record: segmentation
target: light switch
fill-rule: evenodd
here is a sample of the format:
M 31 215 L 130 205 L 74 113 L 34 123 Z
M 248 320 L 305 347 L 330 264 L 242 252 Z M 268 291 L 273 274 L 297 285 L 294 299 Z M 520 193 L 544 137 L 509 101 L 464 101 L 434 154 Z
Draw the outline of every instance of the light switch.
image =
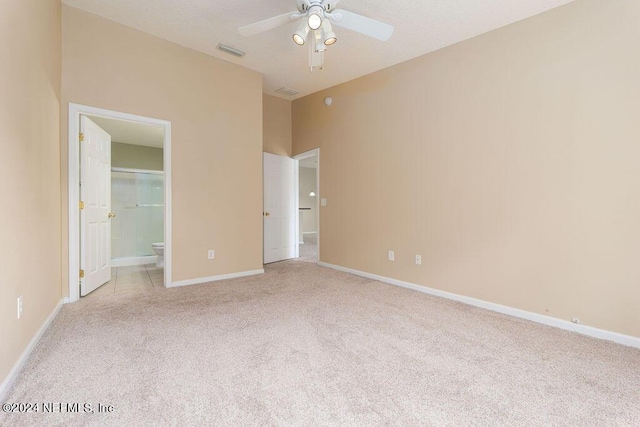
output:
M 327 206 L 327 202 L 326 198 L 321 198 L 321 206 Z

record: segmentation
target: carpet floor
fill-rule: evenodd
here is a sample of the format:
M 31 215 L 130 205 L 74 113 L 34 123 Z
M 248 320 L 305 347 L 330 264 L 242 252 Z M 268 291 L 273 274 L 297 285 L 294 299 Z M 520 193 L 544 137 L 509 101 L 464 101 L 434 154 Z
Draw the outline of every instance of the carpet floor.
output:
M 0 424 L 15 426 L 62 425 L 346 425 L 572 425 L 640 425 L 640 351 L 385 284 L 303 262 L 289 261 L 268 265 L 264 275 L 132 295 L 114 294 L 65 305 L 26 363 L 6 401 L 39 404 L 39 413 L 0 413 Z M 44 402 L 55 404 L 53 413 L 43 413 Z M 98 412 L 98 403 L 112 411 Z M 92 411 L 83 412 L 89 403 Z

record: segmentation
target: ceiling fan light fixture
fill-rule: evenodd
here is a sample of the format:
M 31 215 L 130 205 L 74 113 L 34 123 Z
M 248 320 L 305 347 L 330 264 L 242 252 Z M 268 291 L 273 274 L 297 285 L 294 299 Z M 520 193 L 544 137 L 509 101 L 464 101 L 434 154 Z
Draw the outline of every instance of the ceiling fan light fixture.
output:
M 331 23 L 327 20 L 325 20 L 322 24 L 322 29 L 323 43 L 327 46 L 333 45 L 333 44 L 337 42 L 337 38 L 335 34 L 332 29 Z
M 322 19 L 319 15 L 315 14 L 313 14 L 309 16 L 308 21 L 308 26 L 313 30 L 317 30 L 321 25 Z
M 331 27 L 331 23 L 366 36 L 382 41 L 388 41 L 394 31 L 394 27 L 384 23 L 353 12 L 345 10 L 335 9 L 336 4 L 341 0 L 294 0 L 297 11 L 288 12 L 247 25 L 238 28 L 238 34 L 247 37 L 287 25 L 295 21 L 300 23 L 297 30 L 292 36 L 293 41 L 298 45 L 308 45 L 309 59 L 309 66 L 311 70 L 322 69 L 324 54 L 327 48 L 337 42 L 337 38 Z
M 320 28 L 322 24 L 324 15 L 324 11 L 322 7 L 318 5 L 314 5 L 309 8 L 308 11 L 307 23 L 309 28 L 312 30 L 316 30 Z
M 292 37 L 294 42 L 298 45 L 302 46 L 303 45 L 304 45 L 307 38 L 307 36 L 309 32 L 309 28 L 306 22 L 307 21 L 302 21 L 298 28 L 294 33 Z
M 324 44 L 328 46 L 335 44 L 337 42 L 337 38 L 334 33 L 329 33 L 331 34 L 327 35 L 324 41 Z

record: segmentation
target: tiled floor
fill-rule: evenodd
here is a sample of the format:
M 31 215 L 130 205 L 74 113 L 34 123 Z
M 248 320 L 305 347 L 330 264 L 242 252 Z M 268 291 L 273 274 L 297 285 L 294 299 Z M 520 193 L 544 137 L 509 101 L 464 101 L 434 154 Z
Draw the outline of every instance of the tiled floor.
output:
M 147 292 L 156 289 L 164 289 L 164 269 L 155 267 L 155 264 L 112 268 L 112 276 L 111 280 L 92 292 L 86 297 L 92 297 L 123 293 Z

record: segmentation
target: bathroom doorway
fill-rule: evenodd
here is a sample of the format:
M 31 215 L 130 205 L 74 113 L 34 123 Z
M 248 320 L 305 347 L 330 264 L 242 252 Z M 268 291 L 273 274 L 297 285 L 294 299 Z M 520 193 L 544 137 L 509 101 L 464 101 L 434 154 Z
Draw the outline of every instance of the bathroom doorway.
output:
M 95 116 L 86 116 L 111 136 L 111 166 L 110 170 L 111 184 L 110 256 L 111 275 L 110 279 L 91 292 L 92 296 L 109 294 L 141 292 L 164 286 L 164 176 L 163 149 L 164 131 L 162 127 Z M 80 295 L 84 295 L 82 287 Z
M 317 263 L 319 260 L 319 226 L 320 202 L 319 179 L 319 148 L 294 157 L 298 162 L 297 202 L 298 212 L 298 260 L 308 262 Z
M 170 122 L 72 104 L 69 105 L 69 121 L 69 302 L 77 300 L 80 296 L 147 290 L 171 284 L 170 233 L 171 228 L 170 203 Z M 74 135 L 76 144 L 85 137 L 80 131 L 87 126 L 90 122 L 95 131 L 104 133 L 106 139 L 101 144 L 110 146 L 110 155 L 101 167 L 102 172 L 93 174 L 86 173 L 92 166 L 83 151 L 88 152 L 91 140 L 80 148 L 73 149 Z M 86 220 L 89 205 L 80 199 L 90 194 L 89 188 L 106 185 L 96 183 L 108 180 L 108 196 L 101 196 L 109 202 L 101 202 L 108 213 L 109 220 L 107 226 L 95 227 L 99 232 L 92 232 L 92 224 Z M 109 272 L 109 277 L 82 281 L 95 269 L 95 265 Z M 91 239 L 99 243 L 97 251 L 93 249 Z M 80 271 L 79 279 L 73 275 L 73 271 Z

